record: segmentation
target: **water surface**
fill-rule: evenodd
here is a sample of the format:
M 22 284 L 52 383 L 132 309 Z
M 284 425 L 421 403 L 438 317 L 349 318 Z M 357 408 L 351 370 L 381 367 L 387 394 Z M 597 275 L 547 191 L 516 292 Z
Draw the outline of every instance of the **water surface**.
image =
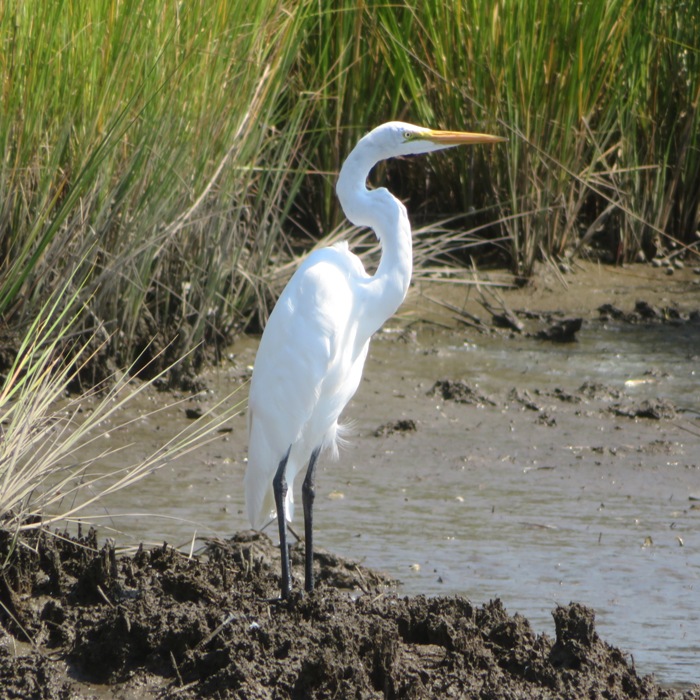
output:
M 318 475 L 317 545 L 382 569 L 401 580 L 405 594 L 464 595 L 476 603 L 499 597 L 509 611 L 525 614 L 537 632 L 553 633 L 551 611 L 557 603 L 581 602 L 595 609 L 600 636 L 632 656 L 639 672 L 656 674 L 664 683 L 700 682 L 700 499 L 700 407 L 699 380 L 700 326 L 609 326 L 586 324 L 577 343 L 561 345 L 526 339 L 491 338 L 457 333 L 419 333 L 417 342 L 397 342 L 386 332 L 373 342 L 363 382 L 347 413 L 356 433 L 338 463 L 322 462 Z M 239 416 L 217 442 L 170 465 L 106 503 L 102 534 L 113 525 L 121 531 L 118 542 L 146 540 L 188 546 L 194 536 L 227 535 L 246 526 L 242 492 L 245 452 L 245 417 Z M 570 404 L 555 397 L 554 388 L 573 393 L 585 382 L 599 382 L 619 392 L 621 402 L 663 397 L 682 409 L 675 420 L 617 418 L 606 410 L 615 398 Z M 179 408 L 164 416 L 147 416 L 148 406 L 141 407 L 145 417 L 129 430 L 130 452 L 157 445 L 164 435 L 187 422 Z M 458 404 L 427 394 L 436 379 L 463 379 L 497 404 L 479 406 Z M 252 363 L 254 343 L 244 341 L 232 347 L 233 363 L 207 377 L 216 393 L 229 391 L 240 366 Z M 416 420 L 416 432 L 374 436 L 377 426 L 403 418 Z M 530 410 L 508 397 L 512 388 L 528 392 L 541 411 Z M 121 518 L 123 512 L 148 514 Z

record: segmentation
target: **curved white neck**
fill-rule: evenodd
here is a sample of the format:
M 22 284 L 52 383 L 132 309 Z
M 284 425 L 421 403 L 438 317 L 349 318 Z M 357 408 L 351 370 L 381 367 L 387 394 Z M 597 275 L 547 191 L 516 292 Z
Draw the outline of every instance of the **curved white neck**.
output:
M 368 291 L 370 295 L 367 311 L 370 334 L 377 330 L 398 308 L 406 296 L 412 275 L 412 244 L 411 229 L 406 210 L 402 203 L 386 189 L 368 190 L 365 185 L 371 169 L 381 158 L 367 154 L 362 139 L 348 157 L 341 170 L 336 189 L 343 210 L 350 221 L 357 226 L 366 226 L 373 229 L 382 246 L 381 260 L 376 272 L 368 281 Z

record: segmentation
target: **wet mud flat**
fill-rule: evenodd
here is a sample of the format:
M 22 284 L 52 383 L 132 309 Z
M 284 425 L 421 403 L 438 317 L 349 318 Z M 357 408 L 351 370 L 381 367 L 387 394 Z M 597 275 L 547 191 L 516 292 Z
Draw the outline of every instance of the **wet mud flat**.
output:
M 617 649 L 597 633 L 594 610 L 581 604 L 552 605 L 553 626 L 541 634 L 523 615 L 509 613 L 495 597 L 509 593 L 484 556 L 458 558 L 454 576 L 469 596 L 435 594 L 450 581 L 450 570 L 437 563 L 418 574 L 394 565 L 404 588 L 377 572 L 322 551 L 316 555 L 318 591 L 301 595 L 303 544 L 294 548 L 295 595 L 288 603 L 278 601 L 279 556 L 273 542 L 265 535 L 242 531 L 229 540 L 228 533 L 243 526 L 242 503 L 225 501 L 226 488 L 236 496 L 244 469 L 245 417 L 240 415 L 222 439 L 174 471 L 163 470 L 141 484 L 138 494 L 124 492 L 124 510 L 153 509 L 159 497 L 167 514 L 184 518 L 184 531 L 160 536 L 173 543 L 192 540 L 191 520 L 204 520 L 226 535 L 192 555 L 166 545 L 121 552 L 105 539 L 108 530 L 26 533 L 16 542 L 0 532 L 0 698 L 700 698 L 700 686 L 673 688 L 635 670 L 633 643 Z M 593 488 L 589 501 L 615 499 L 614 517 L 624 503 L 613 485 L 623 473 L 668 500 L 669 493 L 684 498 L 671 517 L 677 528 L 659 534 L 650 529 L 632 535 L 651 542 L 634 548 L 644 553 L 658 551 L 664 577 L 679 560 L 688 585 L 662 590 L 677 612 L 694 626 L 696 501 L 695 492 L 698 415 L 655 393 L 671 383 L 662 364 L 660 374 L 630 376 L 655 390 L 648 396 L 572 376 L 563 387 L 528 373 L 503 374 L 512 352 L 479 374 L 461 346 L 463 335 L 450 331 L 451 349 L 424 346 L 403 329 L 377 339 L 355 407 L 358 434 L 353 437 L 352 468 L 344 471 L 331 464 L 323 475 L 319 522 L 328 546 L 385 566 L 404 533 L 409 556 L 418 558 L 418 539 L 425 539 L 433 561 L 440 539 L 423 537 L 438 510 L 447 520 L 437 525 L 440 534 L 456 522 L 471 529 L 459 533 L 470 552 L 498 549 L 495 556 L 522 594 L 527 578 L 503 552 L 524 550 L 523 539 L 505 541 L 512 520 L 519 533 L 532 517 L 508 512 L 495 497 L 511 484 L 505 499 L 515 501 L 525 492 L 565 502 L 557 477 L 569 494 Z M 560 328 L 585 336 L 588 323 L 655 324 L 664 330 L 697 331 L 700 290 L 690 277 L 671 291 L 665 278 L 649 280 L 646 268 L 598 278 L 593 272 L 570 279 L 570 293 L 563 297 L 557 285 L 511 292 L 490 321 L 481 305 L 452 304 L 482 315 L 480 328 L 469 333 L 488 339 L 490 352 L 516 343 L 510 333 L 561 348 Z M 567 557 L 597 534 L 570 509 L 535 521 L 550 550 Z M 381 508 L 366 499 L 394 493 L 395 513 L 410 512 L 411 532 L 387 531 L 387 523 L 367 522 Z M 541 566 L 531 580 L 539 600 L 585 600 L 580 595 L 553 598 Z M 633 606 L 654 605 L 654 598 L 637 599 L 626 578 L 614 579 L 614 592 Z M 667 636 L 692 659 L 694 636 L 668 623 Z M 234 382 L 241 382 L 253 357 L 251 348 L 236 361 Z M 386 378 L 399 353 L 409 370 Z M 134 541 L 154 538 L 152 516 Z M 594 549 L 588 559 L 575 559 L 580 570 L 586 570 L 601 553 Z M 188 510 L 175 508 L 172 488 L 175 483 Z M 153 423 L 146 423 L 141 440 L 128 436 L 131 443 L 152 439 Z M 652 589 L 660 581 L 645 572 L 639 586 Z M 459 520 L 449 514 L 464 505 L 471 517 Z M 488 594 L 473 587 L 479 577 L 489 580 Z M 546 353 L 542 377 L 552 374 L 551 355 Z M 404 479 L 405 493 L 395 494 L 398 474 Z M 530 557 L 541 538 L 532 537 L 526 552 Z M 444 575 L 446 582 L 428 587 L 429 578 Z M 429 481 L 435 493 L 429 500 L 422 486 Z M 404 596 L 413 576 L 413 592 L 432 594 Z M 202 479 L 194 489 L 184 488 L 195 476 Z M 640 634 L 654 638 L 658 628 L 650 627 Z M 406 469 L 406 461 L 433 467 Z M 662 490 L 669 474 L 679 481 Z M 596 606 L 601 627 L 606 612 Z M 693 665 L 688 682 L 698 681 Z M 673 671 L 665 680 L 681 681 Z M 606 614 L 618 618 L 619 606 Z M 382 541 L 372 546 L 372 532 Z
M 0 585 L 0 684 L 3 698 L 153 697 L 158 698 L 466 698 L 699 698 L 700 688 L 679 691 L 659 686 L 651 676 L 639 677 L 631 660 L 597 635 L 593 611 L 576 603 L 554 608 L 555 637 L 534 633 L 525 617 L 509 614 L 497 599 L 478 607 L 461 597 L 401 597 L 386 576 L 321 551 L 315 560 L 320 585 L 312 595 L 294 594 L 289 602 L 278 601 L 277 549 L 265 534 L 243 532 L 226 541 L 212 541 L 200 555 L 188 556 L 167 546 L 120 556 L 109 541 L 100 547 L 95 530 L 80 538 L 42 532 L 24 535 Z M 303 559 L 302 545 L 293 550 L 298 585 Z M 12 543 L 6 538 L 1 545 L 3 559 Z

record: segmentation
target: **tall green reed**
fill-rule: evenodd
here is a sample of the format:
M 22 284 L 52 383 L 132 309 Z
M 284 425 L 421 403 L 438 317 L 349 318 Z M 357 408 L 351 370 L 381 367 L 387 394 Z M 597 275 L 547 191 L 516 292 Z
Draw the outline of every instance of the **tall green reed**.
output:
M 616 106 L 621 136 L 619 162 L 635 166 L 621 176 L 620 188 L 627 208 L 633 214 L 620 217 L 620 245 L 624 250 L 639 247 L 652 237 L 654 249 L 682 243 L 697 243 L 697 232 L 700 228 L 700 118 L 698 112 L 700 97 L 700 10 L 692 3 L 678 2 L 646 5 L 635 8 L 630 17 L 631 28 L 627 38 L 620 74 L 624 98 Z
M 411 200 L 411 211 L 420 223 L 447 213 L 473 212 L 461 225 L 490 231 L 486 238 L 503 243 L 513 270 L 529 276 L 537 260 L 570 255 L 595 238 L 616 262 L 631 259 L 655 236 L 692 243 L 698 217 L 697 155 L 698 45 L 697 11 L 684 3 L 651 3 L 640 9 L 632 0 L 609 0 L 599 3 L 560 3 L 549 0 L 452 1 L 401 4 L 342 2 L 314 17 L 300 60 L 300 83 L 317 95 L 315 122 L 332 133 L 314 154 L 317 171 L 334 173 L 361 130 L 391 117 L 447 126 L 511 133 L 509 148 L 481 149 L 416 164 L 381 165 L 382 177 L 402 196 Z M 340 218 L 330 178 L 303 192 L 323 222 L 336 223 Z
M 631 0 L 584 3 L 520 0 L 387 3 L 377 0 L 324 5 L 313 0 L 152 4 L 142 0 L 97 4 L 84 2 L 7 3 L 0 12 L 3 69 L 0 141 L 0 312 L 7 324 L 28 323 L 49 293 L 78 268 L 86 280 L 81 324 L 110 332 L 110 351 L 125 365 L 137 357 L 153 360 L 154 349 L 177 337 L 173 353 L 218 337 L 268 309 L 269 288 L 290 258 L 344 221 L 333 191 L 335 175 L 358 136 L 379 122 L 396 118 L 445 127 L 493 131 L 511 135 L 508 147 L 462 151 L 418 162 L 382 164 L 375 176 L 408 201 L 416 225 L 451 219 L 474 255 L 475 230 L 503 251 L 502 259 L 527 276 L 538 259 L 569 255 L 597 239 L 616 260 L 630 259 L 651 242 L 692 244 L 698 224 L 699 191 L 698 122 L 700 22 L 692 2 L 650 3 L 641 8 Z M 459 236 L 449 236 L 450 260 L 459 260 Z M 416 248 L 440 259 L 438 235 L 435 244 Z
M 691 240 L 688 222 L 698 216 L 697 156 L 698 152 L 697 105 L 700 76 L 696 70 L 700 37 L 697 20 L 688 22 L 687 12 L 698 14 L 682 3 L 652 3 L 641 6 L 628 0 L 608 0 L 602 3 L 558 3 L 542 1 L 500 3 L 498 31 L 494 34 L 502 39 L 491 54 L 492 64 L 505 69 L 496 87 L 500 106 L 508 106 L 502 122 L 517 135 L 507 156 L 507 213 L 518 215 L 508 225 L 514 263 L 528 275 L 537 259 L 568 254 L 596 236 L 614 262 L 631 260 L 659 234 L 667 241 Z M 682 204 L 684 223 L 668 216 Z M 674 189 L 674 181 L 684 180 L 684 188 Z M 508 57 L 499 63 L 497 55 Z
M 125 0 L 113 4 L 51 3 L 32 8 L 20 3 L 2 13 L 0 29 L 8 50 L 1 131 L 0 203 L 0 311 L 7 321 L 20 322 L 82 260 L 89 259 L 86 292 L 90 299 L 89 323 L 103 323 L 113 331 L 112 350 L 126 363 L 145 350 L 133 339 L 163 333 L 170 337 L 179 333 L 187 348 L 246 316 L 258 290 L 274 240 L 292 202 L 301 175 L 287 169 L 297 138 L 280 139 L 282 127 L 299 134 L 303 128 L 303 104 L 281 104 L 278 98 L 294 57 L 301 15 L 284 13 L 282 3 L 262 1 L 245 4 L 221 2 L 187 6 Z

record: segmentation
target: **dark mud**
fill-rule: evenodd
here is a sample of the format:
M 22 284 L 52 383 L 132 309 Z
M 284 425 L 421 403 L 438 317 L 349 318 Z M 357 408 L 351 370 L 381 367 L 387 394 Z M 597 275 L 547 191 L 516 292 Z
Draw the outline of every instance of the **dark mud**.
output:
M 507 409 L 517 406 L 543 415 L 556 410 L 556 402 L 567 404 L 576 404 L 585 405 L 588 410 L 596 410 L 603 416 L 607 414 L 634 419 L 665 420 L 673 420 L 681 411 L 671 400 L 660 398 L 649 399 L 630 397 L 626 397 L 618 390 L 601 383 L 584 382 L 579 388 L 573 391 L 566 391 L 560 388 L 549 390 L 535 389 L 532 393 L 526 389 L 513 388 L 505 397 L 484 394 L 480 389 L 462 380 L 441 379 L 437 381 L 429 391 L 428 395 L 437 396 L 445 400 L 477 406 L 498 406 Z M 380 435 L 388 434 L 383 425 L 375 434 Z
M 504 333 L 560 343 L 575 342 L 584 322 L 583 316 L 571 316 L 569 311 L 557 310 L 545 312 L 534 311 L 528 308 L 509 308 L 502 299 L 499 309 L 488 308 L 491 315 L 491 324 L 478 319 L 478 324 L 473 323 L 474 315 L 459 309 L 457 319 L 468 322 L 482 332 L 502 334 Z M 631 309 L 623 309 L 611 303 L 602 304 L 596 309 L 598 319 L 602 322 L 614 322 L 628 324 L 666 324 L 674 326 L 700 323 L 700 309 L 685 309 L 673 304 L 662 306 L 658 306 L 643 300 L 637 300 Z
M 202 554 L 189 557 L 167 546 L 118 556 L 110 542 L 99 548 L 95 531 L 80 539 L 35 532 L 20 539 L 0 581 L 0 683 L 3 698 L 144 697 L 185 698 L 699 698 L 700 689 L 680 691 L 659 687 L 651 677 L 639 678 L 630 659 L 598 638 L 592 611 L 576 603 L 553 610 L 556 638 L 534 634 L 526 618 L 509 615 L 497 599 L 477 608 L 464 598 L 397 597 L 386 577 L 323 552 L 316 557 L 319 588 L 311 595 L 296 593 L 288 603 L 277 601 L 277 552 L 266 535 L 244 532 L 225 542 L 210 542 Z M 303 551 L 294 549 L 294 566 L 301 568 Z M 4 562 L 12 541 L 4 539 L 1 555 Z

